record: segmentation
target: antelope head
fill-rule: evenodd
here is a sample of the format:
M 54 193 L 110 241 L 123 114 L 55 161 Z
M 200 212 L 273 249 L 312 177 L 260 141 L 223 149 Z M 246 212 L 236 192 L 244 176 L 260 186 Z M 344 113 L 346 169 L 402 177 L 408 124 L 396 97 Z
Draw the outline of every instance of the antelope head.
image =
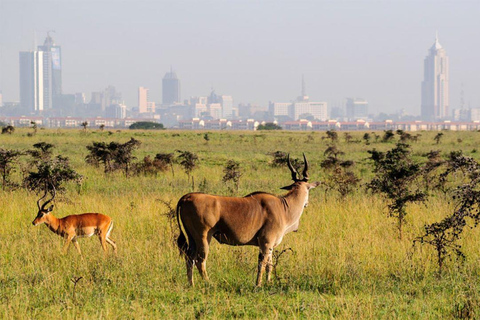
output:
M 308 183 L 309 178 L 308 173 L 308 162 L 306 158 L 305 154 L 303 154 L 304 162 L 304 168 L 302 174 L 303 178 L 300 179 L 297 171 L 291 163 L 290 158 L 288 153 L 287 160 L 287 164 L 292 176 L 294 183 L 288 186 L 283 187 L 280 189 L 288 190 L 292 190 L 303 191 L 305 195 L 304 207 L 307 207 L 308 203 L 308 198 L 309 190 L 315 188 L 321 183 L 319 182 Z
M 47 216 L 51 211 L 52 213 L 54 207 L 53 203 L 50 207 L 46 208 L 47 205 L 52 201 L 53 201 L 56 195 L 56 191 L 54 187 L 53 188 L 53 194 L 52 198 L 48 200 L 42 205 L 40 204 L 42 200 L 46 197 L 48 191 L 46 188 L 45 194 L 37 201 L 37 205 L 39 210 L 36 217 L 33 221 L 32 224 L 35 226 L 45 222 L 47 220 Z

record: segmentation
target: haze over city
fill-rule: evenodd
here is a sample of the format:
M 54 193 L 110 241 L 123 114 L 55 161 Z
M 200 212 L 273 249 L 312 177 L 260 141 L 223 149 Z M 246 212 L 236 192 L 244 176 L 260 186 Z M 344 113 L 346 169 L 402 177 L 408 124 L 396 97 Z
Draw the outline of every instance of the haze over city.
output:
M 269 101 L 291 101 L 300 94 L 302 74 L 306 84 L 306 92 L 313 101 L 326 101 L 330 107 L 343 106 L 347 97 L 359 97 L 368 100 L 371 113 L 392 113 L 401 110 L 414 115 L 420 114 L 424 59 L 435 40 L 436 32 L 450 59 L 450 109 L 459 108 L 462 93 L 466 107 L 480 108 L 480 71 L 479 1 L 241 1 L 23 1 L 1 0 L 0 5 L 0 86 L 4 101 L 19 101 L 19 52 L 31 50 L 44 42 L 48 30 L 62 50 L 63 93 L 84 92 L 88 98 L 91 92 L 103 90 L 111 84 L 121 93 L 127 107 L 137 106 L 138 86 L 148 87 L 151 101 L 162 101 L 162 78 L 172 67 L 181 81 L 181 97 L 206 96 L 214 88 L 216 92 L 232 96 L 235 104 L 250 103 L 267 107 Z

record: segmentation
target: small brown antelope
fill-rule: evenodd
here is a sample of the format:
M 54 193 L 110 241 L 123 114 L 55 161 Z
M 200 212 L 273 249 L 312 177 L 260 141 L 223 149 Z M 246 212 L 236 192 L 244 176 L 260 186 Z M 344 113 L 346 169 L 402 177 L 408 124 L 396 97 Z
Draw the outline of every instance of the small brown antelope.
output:
M 222 244 L 235 245 L 251 245 L 260 247 L 256 285 L 261 286 L 263 274 L 266 268 L 266 282 L 270 281 L 273 249 L 281 242 L 285 234 L 298 230 L 299 220 L 308 202 L 309 190 L 318 186 L 319 182 L 309 183 L 307 158 L 303 155 L 305 163 L 303 173 L 303 179 L 297 178 L 298 173 L 291 164 L 289 155 L 287 161 L 294 183 L 281 189 L 290 190 L 286 195 L 278 196 L 263 192 L 254 192 L 242 198 L 218 196 L 200 193 L 188 193 L 179 200 L 176 211 L 180 234 L 177 240 L 177 244 L 186 261 L 187 275 L 189 282 L 193 287 L 193 264 L 195 264 L 203 279 L 208 280 L 206 262 L 212 237 Z M 185 230 L 186 237 L 180 225 L 180 219 Z
M 76 238 L 83 237 L 89 237 L 97 233 L 103 249 L 107 253 L 107 243 L 113 247 L 114 253 L 116 253 L 116 245 L 113 239 L 109 236 L 113 227 L 113 223 L 110 217 L 99 213 L 87 213 L 76 215 L 71 215 L 58 219 L 51 214 L 54 206 L 53 204 L 48 208 L 45 207 L 55 198 L 56 192 L 54 187 L 53 190 L 53 197 L 40 206 L 40 202 L 44 199 L 47 194 L 47 192 L 36 202 L 39 209 L 37 216 L 32 223 L 35 226 L 44 222 L 51 231 L 66 239 L 63 249 L 64 254 L 67 252 L 71 241 L 81 255 L 81 251 Z

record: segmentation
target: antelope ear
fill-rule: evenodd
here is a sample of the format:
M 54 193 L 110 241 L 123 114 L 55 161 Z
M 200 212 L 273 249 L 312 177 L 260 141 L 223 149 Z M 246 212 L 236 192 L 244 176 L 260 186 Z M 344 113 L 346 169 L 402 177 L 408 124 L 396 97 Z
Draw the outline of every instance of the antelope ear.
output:
M 53 211 L 54 205 L 51 205 L 47 210 L 47 212 L 49 212 Z
M 320 182 L 316 181 L 318 182 L 309 183 L 308 185 L 308 189 L 312 189 L 320 185 L 322 183 Z
M 279 189 L 288 190 L 292 190 L 295 184 L 293 184 L 288 186 L 282 187 Z

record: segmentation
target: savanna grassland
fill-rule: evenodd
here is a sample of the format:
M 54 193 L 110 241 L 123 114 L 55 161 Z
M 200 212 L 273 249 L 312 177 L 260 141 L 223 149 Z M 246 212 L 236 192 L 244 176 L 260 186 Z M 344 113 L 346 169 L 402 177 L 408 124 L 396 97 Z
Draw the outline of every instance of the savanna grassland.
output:
M 182 131 L 125 131 L 103 132 L 96 130 L 39 130 L 35 136 L 26 136 L 32 129 L 16 129 L 14 133 L 0 135 L 0 149 L 30 150 L 35 143 L 46 142 L 54 145 L 53 154 L 68 156 L 72 167 L 84 177 L 82 184 L 66 183 L 66 191 L 57 196 L 53 213 L 57 217 L 86 212 L 99 212 L 109 215 L 115 221 L 112 236 L 118 247 L 118 255 L 109 254 L 105 257 L 96 238 L 79 239 L 83 257 L 72 247 L 65 256 L 61 252 L 63 239 L 49 231 L 44 225 L 33 227 L 32 222 L 38 211 L 36 201 L 41 195 L 20 188 L 0 190 L 0 318 L 69 319 L 222 318 L 332 318 L 347 319 L 378 318 L 429 319 L 433 318 L 480 317 L 480 228 L 466 228 L 459 242 L 466 258 L 463 262 L 454 255 L 447 259 L 440 277 L 433 247 L 412 243 L 424 230 L 424 225 L 439 221 L 453 212 L 455 203 L 450 194 L 431 190 L 425 203 L 408 204 L 403 236 L 400 241 L 395 219 L 388 216 L 385 200 L 378 194 L 367 192 L 365 186 L 374 176 L 369 150 L 387 151 L 395 147 L 398 135 L 390 142 L 372 141 L 367 146 L 362 138 L 365 132 L 351 133 L 353 142 L 347 143 L 340 132 L 337 148 L 345 153 L 341 158 L 355 161 L 354 171 L 362 180 L 352 193 L 344 197 L 322 185 L 310 192 L 309 204 L 301 218 L 299 231 L 285 236 L 277 252 L 285 251 L 277 260 L 273 282 L 258 289 L 254 289 L 258 249 L 253 247 L 232 247 L 218 244 L 213 240 L 207 264 L 211 282 L 203 283 L 195 269 L 196 287 L 188 287 L 184 261 L 180 256 L 174 240 L 178 229 L 175 221 L 168 218 L 166 202 L 174 207 L 181 196 L 192 190 L 192 185 L 180 164 L 174 164 L 173 169 L 153 175 L 126 176 L 120 171 L 105 174 L 102 168 L 86 164 L 87 146 L 94 141 L 115 141 L 123 143 L 133 137 L 142 143 L 134 153 L 138 162 L 148 155 L 187 150 L 199 155 L 198 166 L 192 172 L 196 191 L 225 195 L 245 195 L 256 190 L 282 194 L 279 188 L 291 184 L 288 167 L 273 167 L 271 153 L 281 150 L 298 159 L 305 152 L 310 164 L 310 181 L 327 181 L 331 174 L 319 165 L 325 158 L 324 152 L 330 143 L 324 132 L 209 132 L 207 140 L 204 132 Z M 410 142 L 413 160 L 421 165 L 427 161 L 425 154 L 431 150 L 440 150 L 444 160 L 451 151 L 462 150 L 465 155 L 480 161 L 480 132 L 445 132 L 438 145 L 434 139 L 436 132 L 422 132 L 417 142 Z M 239 162 L 242 174 L 237 192 L 232 183 L 222 181 L 224 165 L 231 159 Z M 25 172 L 31 169 L 28 155 L 21 156 L 10 179 L 20 183 Z M 452 176 L 453 185 L 459 176 Z

